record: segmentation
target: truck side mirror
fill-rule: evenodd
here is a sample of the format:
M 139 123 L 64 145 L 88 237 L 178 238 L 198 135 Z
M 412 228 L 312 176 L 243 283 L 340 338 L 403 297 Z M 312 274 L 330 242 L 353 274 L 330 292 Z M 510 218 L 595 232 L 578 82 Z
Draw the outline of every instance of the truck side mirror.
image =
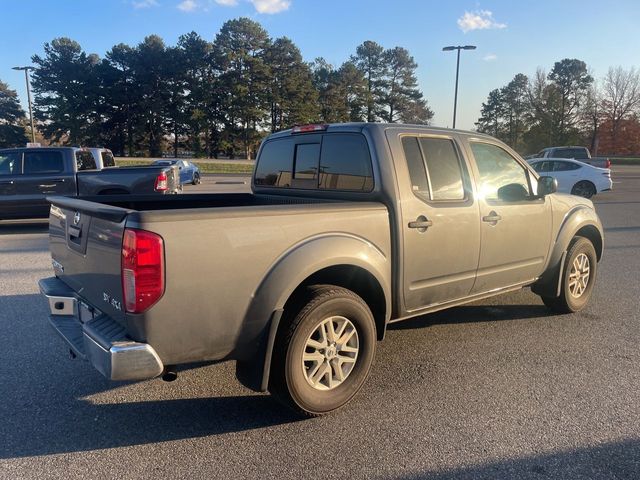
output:
M 538 180 L 537 195 L 541 197 L 557 192 L 558 184 L 556 179 L 550 176 L 541 176 Z
M 526 200 L 529 194 L 528 190 L 520 184 L 516 183 L 511 183 L 499 188 L 497 191 L 497 195 L 500 200 L 507 201 L 521 201 Z

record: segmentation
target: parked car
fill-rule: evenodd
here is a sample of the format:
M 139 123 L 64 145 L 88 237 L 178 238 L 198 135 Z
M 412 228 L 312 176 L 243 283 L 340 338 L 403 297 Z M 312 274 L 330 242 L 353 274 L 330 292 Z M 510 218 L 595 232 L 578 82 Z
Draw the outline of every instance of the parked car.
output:
M 45 198 L 50 195 L 79 196 L 88 195 L 97 195 L 177 193 L 180 189 L 177 166 L 156 166 L 109 168 L 99 171 L 94 158 L 88 150 L 71 147 L 43 147 L 41 148 L 17 148 L 0 150 L 0 219 L 43 218 L 49 215 L 49 203 Z
M 55 276 L 40 281 L 41 292 L 50 300 L 50 321 L 75 355 L 88 359 L 101 373 L 112 380 L 175 379 L 177 364 L 235 359 L 237 378 L 249 388 L 269 392 L 304 415 L 321 415 L 345 405 L 363 385 L 371 367 L 378 341 L 383 339 L 388 324 L 528 286 L 555 312 L 581 311 L 590 299 L 603 249 L 603 228 L 590 200 L 557 193 L 555 179 L 539 175 L 504 143 L 483 134 L 398 124 L 354 123 L 302 126 L 270 135 L 260 146 L 250 193 L 114 198 L 51 198 L 50 246 Z
M 200 169 L 193 163 L 183 159 L 159 159 L 152 162 L 152 165 L 164 166 L 175 165 L 178 167 L 180 175 L 180 181 L 181 185 L 188 184 L 196 185 L 201 183 Z
M 603 157 L 592 157 L 588 148 L 580 146 L 563 146 L 561 147 L 548 147 L 543 149 L 535 155 L 528 156 L 527 159 L 540 158 L 559 158 L 574 159 L 593 166 L 601 168 L 611 168 L 611 162 L 609 158 Z
M 610 190 L 612 189 L 611 169 L 599 168 L 575 160 L 555 158 L 545 158 L 543 159 L 530 159 L 528 161 L 535 171 L 542 175 L 550 176 L 554 178 L 558 181 L 558 191 L 581 196 L 586 198 L 590 198 L 597 193 Z
M 106 167 L 116 167 L 115 159 L 111 150 L 105 148 L 99 147 L 89 147 L 83 149 L 89 151 L 93 155 L 96 165 L 98 169 L 102 169 Z

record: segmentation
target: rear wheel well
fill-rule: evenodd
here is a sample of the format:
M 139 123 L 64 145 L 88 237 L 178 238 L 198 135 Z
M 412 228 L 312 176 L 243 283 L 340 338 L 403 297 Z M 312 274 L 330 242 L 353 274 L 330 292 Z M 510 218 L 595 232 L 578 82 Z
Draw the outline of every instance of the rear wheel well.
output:
M 362 298 L 369 307 L 375 319 L 378 340 L 384 339 L 386 316 L 386 304 L 384 291 L 375 277 L 365 269 L 352 265 L 338 265 L 323 269 L 306 278 L 294 291 L 290 296 L 284 306 L 284 316 L 295 315 L 299 309 L 303 307 L 307 292 L 307 287 L 313 285 L 326 284 L 339 286 L 352 291 Z
M 586 225 L 576 232 L 575 236 L 579 236 L 584 237 L 591 241 L 596 251 L 598 262 L 601 259 L 603 251 L 603 241 L 599 231 L 596 227 L 591 225 Z

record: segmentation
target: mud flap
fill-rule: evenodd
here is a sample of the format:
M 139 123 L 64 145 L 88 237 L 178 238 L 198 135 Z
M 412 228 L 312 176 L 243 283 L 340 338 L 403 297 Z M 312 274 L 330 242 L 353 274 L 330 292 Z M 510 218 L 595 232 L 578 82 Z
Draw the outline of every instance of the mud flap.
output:
M 283 313 L 282 309 L 273 312 L 265 330 L 258 342 L 256 346 L 254 355 L 250 359 L 244 360 L 238 360 L 236 364 L 236 377 L 245 387 L 258 392 L 265 392 L 268 388 L 269 376 L 271 365 L 272 354 L 277 334 L 279 324 Z

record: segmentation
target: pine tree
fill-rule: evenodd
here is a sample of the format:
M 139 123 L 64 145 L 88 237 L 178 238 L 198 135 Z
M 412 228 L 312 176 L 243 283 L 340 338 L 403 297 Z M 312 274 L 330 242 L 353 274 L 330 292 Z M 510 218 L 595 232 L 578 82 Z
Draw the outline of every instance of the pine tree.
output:
M 96 75 L 97 55 L 88 55 L 83 51 L 78 43 L 68 38 L 58 38 L 44 45 L 45 56 L 33 55 L 32 60 L 36 67 L 33 73 L 33 88 L 35 95 L 36 117 L 43 122 L 41 128 L 45 136 L 74 145 L 94 143 L 95 137 L 100 128 L 96 115 L 98 94 L 96 87 L 99 83 Z
M 385 61 L 384 48 L 375 42 L 368 40 L 356 48 L 356 54 L 351 57 L 351 61 L 362 73 L 366 82 L 366 121 L 371 122 L 377 121 L 380 117 L 382 110 L 381 104 L 385 86 L 385 78 L 387 75 L 387 64 Z
M 397 47 L 384 51 L 383 60 L 386 66 L 387 76 L 383 84 L 383 92 L 381 96 L 381 115 L 384 121 L 391 123 L 397 122 L 427 124 L 433 116 L 433 112 L 428 108 L 421 92 L 417 85 L 417 79 L 415 75 L 417 64 L 407 50 L 401 47 Z
M 214 66 L 219 76 L 221 90 L 224 92 L 222 108 L 224 115 L 225 126 L 233 140 L 241 140 L 246 158 L 250 158 L 260 139 L 259 129 L 265 122 L 269 108 L 269 69 L 264 57 L 270 44 L 269 36 L 260 24 L 246 17 L 225 22 L 215 39 L 213 58 Z
M 16 91 L 9 89 L 8 85 L 0 80 L 0 148 L 4 148 L 22 146 L 28 141 L 24 126 L 26 120 L 24 112 L 19 102 Z
M 271 131 L 280 130 L 298 124 L 310 123 L 318 117 L 318 93 L 312 82 L 312 75 L 309 65 L 303 62 L 302 56 L 299 50 L 290 39 L 284 37 L 275 40 L 268 48 L 265 56 L 265 60 L 271 73 L 269 96 L 270 104 Z

